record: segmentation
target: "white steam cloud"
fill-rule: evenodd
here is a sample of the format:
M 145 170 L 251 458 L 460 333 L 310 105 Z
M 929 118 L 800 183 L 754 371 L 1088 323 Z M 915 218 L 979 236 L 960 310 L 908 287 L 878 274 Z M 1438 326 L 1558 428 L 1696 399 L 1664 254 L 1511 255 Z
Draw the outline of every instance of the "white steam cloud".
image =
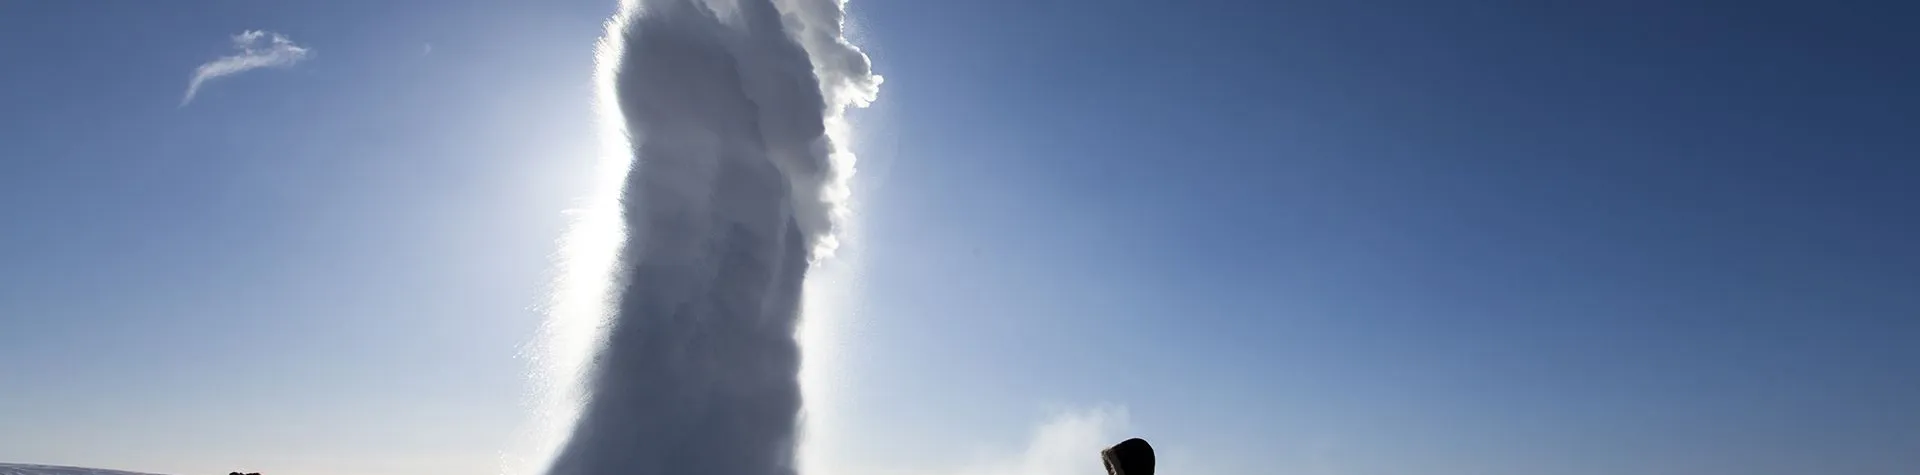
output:
M 550 459 L 549 475 L 793 475 L 801 410 L 800 350 L 796 335 L 808 269 L 837 248 L 835 234 L 847 218 L 848 182 L 854 170 L 844 110 L 873 101 L 879 82 L 865 56 L 842 38 L 843 4 L 837 0 L 627 0 L 609 24 L 599 55 L 600 102 L 613 155 L 605 164 L 609 192 L 585 208 L 564 242 L 564 271 L 536 361 L 544 436 L 555 437 L 566 420 L 565 442 Z
M 1017 451 L 997 450 L 980 450 L 971 462 L 955 469 L 920 470 L 916 469 L 879 471 L 870 473 L 904 473 L 928 475 L 1107 475 L 1098 454 L 1102 450 L 1127 438 L 1140 435 L 1133 426 L 1128 408 L 1117 405 L 1097 405 L 1065 409 L 1055 413 L 1031 430 L 1025 445 Z M 1228 470 L 1197 456 L 1185 446 L 1149 436 L 1148 440 L 1154 445 L 1156 473 L 1188 475 L 1202 475 L 1232 473 L 1264 473 L 1259 469 L 1250 470 L 1243 468 Z M 1301 473 L 1320 474 L 1333 473 L 1323 470 Z M 1273 447 L 1274 451 L 1285 452 L 1286 447 Z M 1284 471 L 1264 470 L 1273 473 L 1289 473 Z
M 311 50 L 296 44 L 282 34 L 257 30 L 249 30 L 232 36 L 232 46 L 237 52 L 198 66 L 179 105 L 184 106 L 192 101 L 202 86 L 208 81 L 260 68 L 277 67 L 289 67 L 309 58 Z
M 997 456 L 984 460 L 969 468 L 960 471 L 958 475 L 1107 475 L 1098 455 L 1100 451 L 1125 438 L 1129 423 L 1128 410 L 1120 407 L 1096 407 L 1060 413 L 1034 430 L 1024 451 L 1014 456 Z

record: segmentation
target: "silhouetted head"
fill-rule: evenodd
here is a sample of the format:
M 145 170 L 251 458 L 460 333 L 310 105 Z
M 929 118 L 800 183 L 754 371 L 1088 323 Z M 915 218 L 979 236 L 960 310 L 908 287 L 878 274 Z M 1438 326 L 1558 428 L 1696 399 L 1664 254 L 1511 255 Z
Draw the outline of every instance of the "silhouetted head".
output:
M 1101 457 L 1109 475 L 1153 475 L 1155 462 L 1153 451 L 1151 447 L 1145 440 L 1138 438 L 1131 438 L 1101 451 Z

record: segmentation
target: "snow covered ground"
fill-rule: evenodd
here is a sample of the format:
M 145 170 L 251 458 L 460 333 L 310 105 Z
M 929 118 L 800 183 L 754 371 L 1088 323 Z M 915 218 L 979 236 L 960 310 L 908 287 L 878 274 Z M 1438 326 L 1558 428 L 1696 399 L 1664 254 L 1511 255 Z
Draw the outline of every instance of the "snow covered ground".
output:
M 0 475 L 156 475 L 148 473 L 117 470 L 77 467 L 0 463 Z

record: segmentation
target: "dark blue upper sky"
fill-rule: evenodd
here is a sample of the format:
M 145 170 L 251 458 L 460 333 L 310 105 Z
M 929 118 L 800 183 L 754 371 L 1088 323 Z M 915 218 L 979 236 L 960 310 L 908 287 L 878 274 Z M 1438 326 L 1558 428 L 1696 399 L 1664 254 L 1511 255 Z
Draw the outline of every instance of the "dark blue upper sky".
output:
M 1148 368 L 1139 389 L 1180 381 L 1178 405 L 1214 384 L 1257 388 L 1262 397 L 1220 398 L 1275 431 L 1370 433 L 1391 445 L 1345 451 L 1360 472 L 1739 473 L 1888 473 L 1920 463 L 1920 344 L 1920 126 L 1919 38 L 1901 24 L 1912 8 L 1861 4 L 1686 5 L 1676 2 L 1593 2 L 1573 7 L 1481 2 L 1280 2 L 1256 8 L 1239 2 L 1049 2 L 877 3 L 861 6 L 880 42 L 878 63 L 895 68 L 887 89 L 903 156 L 884 193 L 906 195 L 874 207 L 922 209 L 908 225 L 927 235 L 971 235 L 997 259 L 955 264 L 1031 282 L 981 282 L 1059 308 L 1008 311 L 1007 341 L 1035 333 L 1030 318 L 1088 311 L 1090 322 L 1046 327 L 1099 371 L 1063 368 L 1029 380 L 1082 379 L 1096 387 Z M 924 252 L 927 242 L 873 239 L 877 254 Z M 955 286 L 947 278 L 913 296 L 935 300 Z M 1229 366 L 1196 371 L 1172 353 Z M 973 231 L 984 214 L 1011 221 L 990 231 Z M 893 279 L 875 278 L 874 299 L 888 300 Z M 1190 428 L 1198 433 L 1248 418 L 1223 417 Z M 981 321 L 933 319 L 963 333 Z M 941 169 L 907 184 L 907 169 Z M 943 192 L 936 181 L 976 184 Z M 967 343 L 931 329 L 925 338 Z M 1409 465 L 1401 450 L 1433 462 Z M 1117 341 L 1143 350 L 1114 353 Z M 928 150 L 956 158 L 925 161 Z
M 1124 404 L 1130 429 L 1187 456 L 1167 473 L 1900 474 L 1920 465 L 1920 136 L 1920 8 L 1893 2 L 1255 2 L 853 0 L 857 33 L 887 83 L 861 122 L 860 310 L 845 352 L 846 472 L 962 473 L 975 447 L 1016 450 L 1034 419 L 1065 405 Z M 531 338 L 564 210 L 586 191 L 595 146 L 588 83 L 604 2 L 0 4 L 0 203 L 0 388 L 0 426 L 58 427 L 42 435 L 0 434 L 0 459 L 201 472 L 255 459 L 287 473 L 487 470 L 520 414 L 517 345 Z M 225 53 L 227 36 L 249 28 L 282 32 L 316 53 L 292 69 L 252 71 L 209 84 L 189 107 L 176 107 L 194 66 Z M 231 424 L 279 428 L 250 436 L 223 432 Z M 344 454 L 381 463 L 320 462 Z

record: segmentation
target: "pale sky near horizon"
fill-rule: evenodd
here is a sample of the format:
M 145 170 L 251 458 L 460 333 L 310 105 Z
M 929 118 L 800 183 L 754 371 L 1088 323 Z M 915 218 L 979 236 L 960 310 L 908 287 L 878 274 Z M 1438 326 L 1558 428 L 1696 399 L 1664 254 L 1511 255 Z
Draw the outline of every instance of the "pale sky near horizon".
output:
M 858 235 L 848 249 L 850 290 L 832 401 L 827 464 L 842 475 L 1097 475 L 1091 446 L 1138 434 L 1164 449 L 1166 474 L 1904 474 L 1920 460 L 1920 177 L 1920 37 L 1904 23 L 1919 7 L 1888 2 L 1576 2 L 1552 6 L 1418 0 L 1255 2 L 853 0 L 856 36 L 886 80 L 874 109 L 859 112 Z M 0 462 L 66 464 L 188 475 L 247 470 L 274 475 L 463 475 L 496 473 L 527 415 L 524 349 L 539 324 L 557 238 L 594 177 L 593 46 L 613 1 L 347 1 L 319 2 L 0 2 L 0 373 Z

